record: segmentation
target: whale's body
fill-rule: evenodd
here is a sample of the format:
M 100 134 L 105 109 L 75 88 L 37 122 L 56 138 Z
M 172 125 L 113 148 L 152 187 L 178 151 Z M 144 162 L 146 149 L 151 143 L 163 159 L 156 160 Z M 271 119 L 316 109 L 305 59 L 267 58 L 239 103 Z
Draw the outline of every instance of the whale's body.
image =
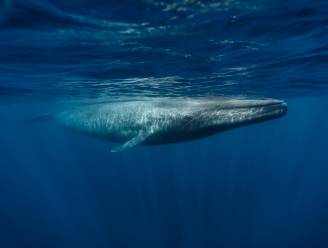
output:
M 213 134 L 242 126 L 272 119 L 285 115 L 288 106 L 282 101 L 269 99 L 265 100 L 256 100 L 217 98 L 208 99 L 204 98 L 189 99 L 164 98 L 162 99 L 148 99 L 86 105 L 65 109 L 54 116 L 55 120 L 62 126 L 75 130 L 87 135 L 104 139 L 123 144 L 111 151 L 120 151 L 140 144 L 145 145 L 153 145 L 180 142 L 206 137 Z

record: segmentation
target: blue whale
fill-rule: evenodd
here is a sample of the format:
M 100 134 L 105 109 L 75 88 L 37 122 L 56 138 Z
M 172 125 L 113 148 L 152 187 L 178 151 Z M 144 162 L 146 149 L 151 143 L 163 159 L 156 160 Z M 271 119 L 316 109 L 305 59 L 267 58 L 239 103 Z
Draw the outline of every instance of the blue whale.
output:
M 285 115 L 287 111 L 287 106 L 284 101 L 272 99 L 238 99 L 218 97 L 214 98 L 152 98 L 128 100 L 116 102 L 91 104 L 67 107 L 51 117 L 60 125 L 87 135 L 108 140 L 114 142 L 120 143 L 120 145 L 110 151 L 114 152 L 122 151 L 138 145 L 156 145 L 173 143 L 187 141 L 206 137 L 224 131 L 277 118 Z

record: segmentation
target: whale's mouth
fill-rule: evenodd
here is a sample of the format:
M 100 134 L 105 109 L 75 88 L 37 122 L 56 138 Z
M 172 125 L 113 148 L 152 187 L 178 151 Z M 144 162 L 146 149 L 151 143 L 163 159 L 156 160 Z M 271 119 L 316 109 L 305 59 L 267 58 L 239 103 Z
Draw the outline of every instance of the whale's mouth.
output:
M 267 99 L 263 100 L 232 100 L 228 102 L 218 110 L 218 114 L 216 123 L 218 128 L 224 126 L 226 126 L 230 128 L 235 127 L 257 123 L 278 118 L 286 115 L 287 111 L 287 105 L 284 101 L 272 99 Z
M 274 116 L 278 117 L 283 116 L 287 113 L 287 105 L 284 101 L 276 100 L 272 102 L 265 103 L 257 107 L 264 109 L 262 111 L 262 113 L 265 115 Z
M 240 127 L 254 124 L 267 121 L 281 117 L 287 114 L 287 105 L 284 101 L 271 99 L 262 100 L 238 99 L 233 99 L 218 104 L 208 112 L 198 114 L 201 116 L 204 116 L 205 123 L 202 127 L 202 131 L 197 133 L 203 135 L 205 132 L 207 136 L 216 133 Z
M 273 119 L 281 117 L 287 114 L 287 105 L 284 101 L 278 100 L 259 100 L 247 106 L 247 104 L 241 108 L 247 108 L 249 111 L 248 118 L 245 118 L 249 120 L 249 121 L 256 122 L 264 121 Z

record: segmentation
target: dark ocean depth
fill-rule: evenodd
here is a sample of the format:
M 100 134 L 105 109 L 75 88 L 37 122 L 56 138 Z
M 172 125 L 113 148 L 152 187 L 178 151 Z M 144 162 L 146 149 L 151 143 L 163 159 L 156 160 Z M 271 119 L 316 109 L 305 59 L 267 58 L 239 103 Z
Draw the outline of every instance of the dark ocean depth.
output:
M 328 19 L 328 1 L 293 0 L 289 1 L 276 0 L 250 1 L 226 0 L 222 1 L 206 0 L 157 1 L 153 0 L 0 0 L 0 248 L 57 247 L 169 248 L 173 247 L 270 248 L 302 247 L 307 248 L 328 248 L 328 242 Z M 133 97 L 210 97 L 221 96 L 282 99 L 288 103 L 288 114 L 283 118 L 227 132 L 196 141 L 151 147 L 142 146 L 120 153 L 110 153 L 113 143 L 84 136 L 59 127 L 51 122 L 21 125 L 21 121 L 49 112 L 57 102 L 85 101 L 90 102 L 117 101 Z

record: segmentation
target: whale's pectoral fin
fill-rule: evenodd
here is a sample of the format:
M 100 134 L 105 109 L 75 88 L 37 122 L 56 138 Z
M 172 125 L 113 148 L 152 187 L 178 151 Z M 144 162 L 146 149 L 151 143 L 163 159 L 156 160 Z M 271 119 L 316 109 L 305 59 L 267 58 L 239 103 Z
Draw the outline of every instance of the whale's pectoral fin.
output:
M 148 138 L 150 134 L 151 133 L 145 132 L 140 132 L 138 135 L 129 140 L 123 144 L 112 149 L 111 152 L 120 152 L 138 145 Z

